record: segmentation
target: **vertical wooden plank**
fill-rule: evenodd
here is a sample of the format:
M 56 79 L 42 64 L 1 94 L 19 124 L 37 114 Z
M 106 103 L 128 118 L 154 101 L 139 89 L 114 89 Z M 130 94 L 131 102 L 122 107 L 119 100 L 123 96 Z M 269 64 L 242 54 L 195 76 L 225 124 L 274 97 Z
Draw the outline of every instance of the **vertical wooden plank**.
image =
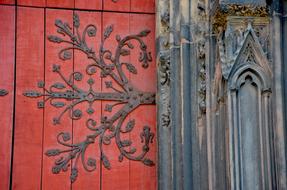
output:
M 13 103 L 14 91 L 14 77 L 15 43 L 15 7 L 7 6 L 0 6 L 0 44 L 0 89 L 4 89 L 9 93 L 2 97 L 0 95 L 0 111 L 1 115 L 0 120 L 1 125 L 0 126 L 1 133 L 0 134 L 0 172 L 0 189 L 9 189 L 11 160 L 12 140 L 13 116 L 13 109 L 14 101 Z
M 74 8 L 74 0 L 46 0 L 46 6 L 48 7 L 52 7 L 67 8 Z
M 140 48 L 138 43 L 133 43 L 135 47 L 131 55 L 131 62 L 136 66 L 138 74 L 131 74 L 131 80 L 134 85 L 140 90 L 146 92 L 152 92 L 156 93 L 156 73 L 155 50 L 155 19 L 154 15 L 130 14 L 130 26 L 131 34 L 137 34 L 142 31 L 147 29 L 151 31 L 147 37 L 142 38 L 147 46 L 148 51 L 152 52 L 152 57 L 153 61 L 149 63 L 149 67 L 145 69 L 138 60 L 140 56 Z M 156 153 L 157 149 L 156 144 L 156 105 L 142 105 L 133 111 L 130 118 L 136 120 L 136 125 L 132 132 L 130 137 L 134 148 L 135 146 L 138 151 L 142 151 L 143 143 L 141 142 L 140 135 L 144 126 L 150 127 L 151 131 L 155 136 L 152 143 L 150 143 L 149 151 L 146 156 L 148 158 L 152 160 L 156 163 Z M 137 190 L 155 190 L 157 185 L 156 165 L 151 167 L 145 165 L 141 162 L 135 162 L 131 161 L 130 164 L 130 189 Z
M 130 11 L 130 0 L 103 0 L 104 6 L 104 10 L 119 11 L 127 12 Z
M 18 8 L 17 15 L 17 38 L 16 77 L 16 107 L 14 141 L 13 181 L 13 189 L 29 190 L 34 189 L 40 189 L 41 177 L 42 142 L 43 110 L 38 110 L 36 101 L 23 96 L 24 92 L 32 88 L 37 88 L 37 81 L 43 80 L 44 66 L 44 13 L 43 9 L 25 8 Z
M 87 149 L 85 153 L 85 164 L 89 158 L 96 159 L 96 170 L 90 172 L 86 171 L 80 161 L 78 165 L 79 174 L 76 182 L 72 184 L 72 189 L 76 190 L 80 189 L 91 190 L 95 190 L 100 189 L 100 152 L 98 144 L 98 139 L 96 139 L 95 143 L 91 144 Z M 98 124 L 100 123 L 101 113 L 101 103 L 102 102 L 98 101 L 93 103 L 91 107 L 90 107 L 88 102 L 82 102 L 73 109 L 78 109 L 82 111 L 83 115 L 81 119 L 73 121 L 73 142 L 76 143 L 82 142 L 86 140 L 87 136 L 95 133 L 86 127 L 86 121 L 90 119 L 96 120 Z M 100 74 L 99 70 L 91 76 L 86 73 L 86 68 L 89 64 L 93 62 L 91 59 L 88 59 L 87 55 L 80 51 L 75 50 L 74 55 L 74 71 L 79 72 L 83 74 L 83 79 L 80 81 L 75 81 L 75 85 L 86 92 L 91 88 L 87 81 L 93 79 L 94 83 L 92 86 L 93 92 L 101 92 L 101 81 Z M 84 30 L 89 24 L 93 24 L 96 28 L 96 37 L 90 37 L 86 34 L 86 40 L 88 47 L 93 49 L 98 56 L 99 48 L 101 41 L 101 26 L 102 14 L 98 12 L 91 12 L 75 11 L 75 13 L 79 15 L 80 23 L 79 32 L 81 36 Z M 89 114 L 87 113 L 89 108 L 93 109 Z M 93 169 L 90 167 L 86 164 L 89 169 Z M 90 26 L 89 29 L 93 29 Z
M 88 0 L 75 0 L 75 8 L 80 9 L 98 10 L 101 10 L 102 8 L 102 0 L 92 0 L 94 1 Z
M 155 0 L 131 0 L 131 12 L 138 12 L 151 13 L 155 13 Z
M 19 5 L 30 6 L 45 7 L 46 5 L 46 0 L 18 0 L 17 3 Z
M 69 113 L 65 113 L 62 117 L 59 124 L 54 125 L 53 119 L 58 117 L 63 111 L 66 107 L 60 108 L 56 108 L 51 105 L 48 100 L 45 107 L 44 122 L 44 139 L 43 143 L 44 151 L 43 159 L 42 188 L 44 190 L 63 190 L 70 189 L 70 168 L 69 166 L 68 171 L 64 172 L 62 171 L 58 174 L 52 174 L 52 168 L 54 165 L 56 160 L 63 156 L 63 157 L 68 156 L 65 154 L 58 157 L 47 157 L 45 154 L 46 151 L 52 149 L 57 149 L 64 150 L 69 148 L 63 146 L 57 142 L 57 135 L 62 132 L 68 133 L 71 137 L 72 133 L 72 121 L 70 117 L 69 118 Z M 58 65 L 62 68 L 60 71 L 64 77 L 68 78 L 73 72 L 73 59 L 64 61 L 58 57 L 58 53 L 64 48 L 70 46 L 62 43 L 53 43 L 47 40 L 47 36 L 51 35 L 55 35 L 60 37 L 66 40 L 70 40 L 68 36 L 63 36 L 57 33 L 58 28 L 54 25 L 56 20 L 62 20 L 63 23 L 68 23 L 70 27 L 73 27 L 73 11 L 68 10 L 64 10 L 46 9 L 46 30 L 45 63 L 45 84 L 46 88 L 48 88 L 57 82 L 64 84 L 66 84 L 57 72 L 53 72 L 53 65 Z M 71 105 L 71 101 L 63 101 L 67 105 Z M 70 88 L 62 90 L 62 93 L 67 90 Z M 53 89 L 55 91 L 61 91 L 61 90 Z M 54 102 L 61 101 L 59 100 L 54 100 Z M 71 141 L 67 141 L 67 143 L 71 143 Z M 74 52 L 68 51 L 72 54 Z
M 104 154 L 109 160 L 111 165 L 111 169 L 109 170 L 102 166 L 102 189 L 110 189 L 129 190 L 129 179 L 130 181 L 129 174 L 129 160 L 125 159 L 121 162 L 119 162 L 119 157 L 120 153 L 113 138 L 110 145 L 103 146 Z M 116 35 L 123 37 L 129 34 L 129 14 L 117 13 L 103 13 L 103 30 L 109 26 L 113 24 L 113 31 L 109 38 L 105 40 L 105 45 L 104 47 L 114 53 L 117 46 Z M 102 109 L 103 109 L 102 116 L 110 117 L 118 111 L 123 105 L 119 105 L 113 108 L 111 113 L 105 110 L 105 105 L 114 103 L 110 101 L 103 101 Z M 122 90 L 122 88 L 117 85 L 115 81 L 114 81 L 109 77 L 107 77 L 102 80 L 103 92 L 116 92 L 111 89 L 107 89 L 105 86 L 105 82 L 112 81 L 113 85 L 116 89 Z M 129 62 L 129 56 L 126 56 L 121 59 L 122 62 Z M 129 134 L 122 134 L 121 137 L 123 139 L 129 139 Z M 124 72 L 128 74 L 127 70 L 124 68 Z
M 15 4 L 15 0 L 0 0 L 0 4 L 7 4 L 8 5 L 9 4 L 14 5 Z

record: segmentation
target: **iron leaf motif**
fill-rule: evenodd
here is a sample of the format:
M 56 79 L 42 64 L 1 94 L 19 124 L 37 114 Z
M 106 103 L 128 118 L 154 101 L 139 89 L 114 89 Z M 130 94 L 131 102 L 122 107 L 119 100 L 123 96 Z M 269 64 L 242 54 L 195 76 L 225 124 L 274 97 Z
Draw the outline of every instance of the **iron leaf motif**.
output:
M 142 105 L 155 105 L 155 92 L 146 92 L 137 89 L 123 71 L 123 67 L 127 67 L 128 71 L 134 74 L 139 74 L 133 63 L 121 63 L 120 57 L 128 55 L 135 46 L 131 43 L 139 43 L 140 52 L 138 60 L 143 68 L 147 68 L 152 60 L 151 53 L 147 51 L 147 47 L 142 38 L 146 37 L 151 31 L 145 30 L 137 34 L 124 37 L 116 36 L 117 46 L 114 53 L 104 47 L 105 40 L 111 37 L 113 30 L 112 24 L 104 30 L 104 38 L 97 53 L 86 43 L 86 38 L 96 36 L 97 26 L 90 24 L 86 26 L 81 35 L 79 29 L 80 23 L 80 19 L 78 15 L 74 14 L 73 29 L 66 23 L 59 19 L 55 21 L 57 32 L 70 39 L 67 40 L 54 35 L 48 36 L 48 40 L 53 43 L 63 43 L 70 46 L 61 49 L 58 55 L 60 59 L 65 60 L 71 59 L 73 50 L 79 51 L 86 55 L 88 60 L 93 61 L 87 65 L 85 75 L 89 78 L 87 82 L 89 89 L 83 89 L 78 86 L 77 82 L 82 81 L 85 73 L 75 72 L 66 77 L 61 71 L 61 66 L 57 64 L 53 65 L 52 71 L 60 77 L 62 81 L 48 86 L 42 81 L 37 82 L 39 90 L 28 90 L 22 94 L 30 98 L 41 98 L 42 100 L 38 102 L 38 107 L 43 108 L 48 101 L 52 106 L 62 111 L 53 120 L 54 125 L 59 125 L 63 116 L 66 115 L 74 120 L 80 120 L 85 113 L 76 107 L 84 102 L 88 103 L 88 108 L 84 111 L 91 116 L 98 111 L 93 109 L 93 104 L 97 101 L 111 101 L 106 105 L 105 110 L 113 114 L 109 117 L 103 116 L 100 121 L 96 121 L 90 117 L 85 123 L 85 126 L 92 132 L 82 142 L 72 143 L 71 133 L 61 132 L 57 135 L 57 141 L 63 148 L 59 148 L 47 150 L 45 154 L 50 157 L 58 156 L 52 168 L 52 173 L 56 174 L 68 171 L 69 166 L 71 166 L 70 182 L 75 182 L 79 173 L 79 159 L 86 171 L 91 172 L 96 169 L 96 158 L 86 158 L 85 151 L 93 144 L 98 143 L 98 147 L 101 153 L 100 158 L 105 169 L 112 169 L 108 156 L 104 154 L 104 145 L 109 145 L 113 138 L 119 151 L 119 161 L 122 162 L 125 158 L 129 160 L 138 161 L 148 166 L 153 166 L 154 162 L 151 159 L 147 158 L 147 154 L 153 141 L 154 135 L 151 131 L 150 127 L 144 126 L 142 131 L 139 135 L 142 145 L 141 152 L 137 151 L 131 140 L 122 138 L 120 134 L 129 133 L 136 127 L 136 120 L 132 119 L 125 126 L 123 124 L 131 112 Z M 105 87 L 112 90 L 114 92 L 98 92 L 95 90 L 95 72 L 100 72 L 102 78 L 109 76 L 110 81 L 105 81 Z M 121 107 L 114 112 L 112 111 L 115 106 Z M 115 88 L 114 82 L 117 84 Z
M 8 91 L 4 89 L 0 89 L 0 96 L 4 96 L 8 94 Z

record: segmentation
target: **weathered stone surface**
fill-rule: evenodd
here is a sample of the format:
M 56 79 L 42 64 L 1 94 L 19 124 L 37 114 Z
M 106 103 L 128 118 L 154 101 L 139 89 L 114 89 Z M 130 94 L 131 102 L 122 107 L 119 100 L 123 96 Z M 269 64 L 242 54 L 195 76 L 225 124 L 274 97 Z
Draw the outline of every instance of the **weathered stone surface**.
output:
M 159 189 L 207 189 L 211 190 L 238 189 L 286 189 L 286 157 L 285 152 L 287 116 L 286 97 L 287 92 L 286 71 L 287 53 L 284 54 L 286 43 L 286 19 L 279 16 L 284 12 L 283 6 L 275 0 L 272 5 L 264 0 L 170 0 L 157 0 L 158 10 L 157 30 L 158 58 L 158 97 L 159 165 Z M 282 26 L 285 33 L 281 33 Z
M 220 0 L 220 3 L 227 4 L 250 4 L 261 5 L 265 5 L 266 3 L 266 1 L 264 0 Z

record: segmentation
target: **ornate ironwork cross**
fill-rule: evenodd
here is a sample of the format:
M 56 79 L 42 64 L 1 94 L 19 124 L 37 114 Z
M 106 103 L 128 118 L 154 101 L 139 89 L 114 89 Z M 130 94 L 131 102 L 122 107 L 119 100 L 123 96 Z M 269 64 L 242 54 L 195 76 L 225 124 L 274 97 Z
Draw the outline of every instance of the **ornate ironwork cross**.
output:
M 147 36 L 151 31 L 145 30 L 137 34 L 124 37 L 116 36 L 117 46 L 114 54 L 109 50 L 104 47 L 105 40 L 108 39 L 113 31 L 113 26 L 111 25 L 104 30 L 103 41 L 97 54 L 86 42 L 86 37 L 95 37 L 97 32 L 97 26 L 90 24 L 86 26 L 81 35 L 79 29 L 80 23 L 80 19 L 78 15 L 74 13 L 73 22 L 75 34 L 69 24 L 59 20 L 55 21 L 58 33 L 69 37 L 68 41 L 61 37 L 53 35 L 48 36 L 48 40 L 54 43 L 64 43 L 70 45 L 59 52 L 59 58 L 63 60 L 68 60 L 72 58 L 72 50 L 78 50 L 86 55 L 93 63 L 87 65 L 85 74 L 89 77 L 88 81 L 89 89 L 83 89 L 77 85 L 77 82 L 83 80 L 83 73 L 77 72 L 73 72 L 68 77 L 61 73 L 61 65 L 53 65 L 53 72 L 57 73 L 61 78 L 63 82 L 56 82 L 47 88 L 43 81 L 38 82 L 38 87 L 42 89 L 41 91 L 30 90 L 25 92 L 24 95 L 31 98 L 38 98 L 42 97 L 43 101 L 38 101 L 38 107 L 43 108 L 48 100 L 52 106 L 62 110 L 60 114 L 53 119 L 54 126 L 60 124 L 62 117 L 67 113 L 71 119 L 77 120 L 81 118 L 83 114 L 82 110 L 76 108 L 77 105 L 87 102 L 89 106 L 85 111 L 91 116 L 95 113 L 93 106 L 94 102 L 103 100 L 113 102 L 113 104 L 106 104 L 105 110 L 111 112 L 116 105 L 122 107 L 110 117 L 104 116 L 98 122 L 91 118 L 87 120 L 85 125 L 91 132 L 82 142 L 70 143 L 71 135 L 66 132 L 62 132 L 57 135 L 57 140 L 59 144 L 65 147 L 64 149 L 52 149 L 45 152 L 46 156 L 57 156 L 62 155 L 55 162 L 52 168 L 52 173 L 57 174 L 61 171 L 66 172 L 73 159 L 70 179 L 73 183 L 78 175 L 78 161 L 81 160 L 83 166 L 86 171 L 90 172 L 96 170 L 96 158 L 90 158 L 86 159 L 85 152 L 90 145 L 95 143 L 98 137 L 99 148 L 101 153 L 100 158 L 104 167 L 111 170 L 110 162 L 103 149 L 103 145 L 109 145 L 114 138 L 120 153 L 118 158 L 121 163 L 124 158 L 135 161 L 139 161 L 148 166 L 153 166 L 154 162 L 145 156 L 150 149 L 149 145 L 153 142 L 154 134 L 148 126 L 144 126 L 142 132 L 138 135 L 142 143 L 142 148 L 140 154 L 136 148 L 132 146 L 132 141 L 128 139 L 122 139 L 121 134 L 131 132 L 135 126 L 135 120 L 129 120 L 125 126 L 122 124 L 130 113 L 142 105 L 155 105 L 155 92 L 146 92 L 137 89 L 123 71 L 124 65 L 131 74 L 139 73 L 133 63 L 120 62 L 120 57 L 130 55 L 130 51 L 134 48 L 133 42 L 139 43 L 140 53 L 138 60 L 143 68 L 148 68 L 149 64 L 152 60 L 151 53 L 147 51 L 147 47 L 142 38 Z M 102 78 L 109 76 L 113 80 L 105 81 L 105 87 L 115 92 L 97 92 L 94 88 L 94 77 L 96 72 L 100 72 Z M 115 88 L 114 83 L 117 83 L 120 89 Z

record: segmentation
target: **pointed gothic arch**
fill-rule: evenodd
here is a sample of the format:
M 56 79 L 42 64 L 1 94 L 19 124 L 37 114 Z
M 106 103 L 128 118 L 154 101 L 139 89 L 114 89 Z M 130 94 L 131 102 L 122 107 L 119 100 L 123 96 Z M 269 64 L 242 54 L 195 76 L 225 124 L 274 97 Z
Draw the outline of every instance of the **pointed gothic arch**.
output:
M 229 71 L 227 80 L 228 86 L 228 106 L 229 116 L 228 120 L 229 138 L 229 156 L 231 180 L 231 189 L 245 189 L 249 190 L 264 189 L 272 189 L 272 165 L 271 150 L 272 152 L 271 119 L 270 111 L 271 83 L 272 73 L 265 55 L 250 24 L 249 25 L 244 40 Z

